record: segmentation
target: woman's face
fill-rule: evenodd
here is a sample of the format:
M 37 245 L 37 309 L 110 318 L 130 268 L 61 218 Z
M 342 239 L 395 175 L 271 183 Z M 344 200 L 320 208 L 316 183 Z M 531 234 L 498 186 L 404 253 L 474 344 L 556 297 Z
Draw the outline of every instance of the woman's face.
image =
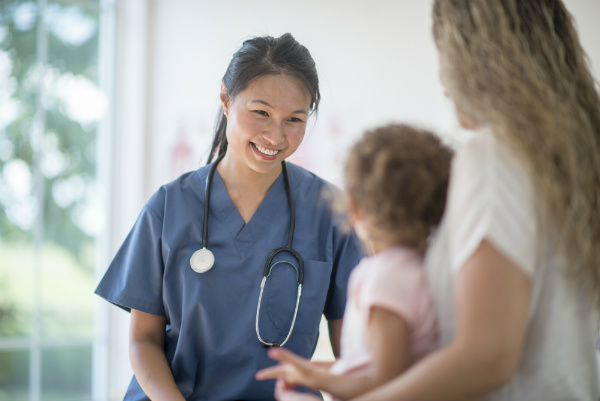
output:
M 259 173 L 279 172 L 281 162 L 296 151 L 304 136 L 311 103 L 311 96 L 305 85 L 297 78 L 284 74 L 260 76 L 252 80 L 245 90 L 230 98 L 223 84 L 220 98 L 227 118 L 227 128 L 226 133 L 228 144 L 226 159 L 233 166 L 247 168 Z

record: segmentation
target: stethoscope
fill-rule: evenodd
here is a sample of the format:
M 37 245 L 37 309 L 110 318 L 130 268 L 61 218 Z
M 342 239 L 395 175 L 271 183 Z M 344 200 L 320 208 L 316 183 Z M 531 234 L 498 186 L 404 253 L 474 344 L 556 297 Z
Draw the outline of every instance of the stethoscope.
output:
M 285 160 L 282 163 L 282 168 L 290 210 L 290 216 L 289 231 L 287 245 L 276 249 L 272 252 L 267 259 L 264 270 L 258 302 L 256 316 L 256 333 L 259 341 L 266 347 L 279 347 L 284 345 L 289 339 L 294 327 L 297 315 L 302 289 L 304 273 L 304 265 L 303 260 L 299 253 L 292 248 L 292 244 L 295 225 L 295 211 L 289 176 Z M 297 299 L 291 325 L 287 335 L 284 341 L 280 343 L 276 342 L 270 342 L 262 339 L 259 329 L 259 319 L 261 302 L 266 281 L 275 265 L 286 262 L 296 270 L 298 286 L 297 291 Z M 198 273 L 204 273 L 209 271 L 213 267 L 215 259 L 214 255 L 207 247 L 208 220 L 209 204 L 212 178 L 218 164 L 223 158 L 225 154 L 216 158 L 208 173 L 205 195 L 203 226 L 202 248 L 194 252 L 190 260 L 190 265 L 193 270 Z M 277 262 L 271 265 L 274 258 L 279 254 L 285 252 L 292 254 L 298 262 L 298 268 L 290 262 L 283 260 Z

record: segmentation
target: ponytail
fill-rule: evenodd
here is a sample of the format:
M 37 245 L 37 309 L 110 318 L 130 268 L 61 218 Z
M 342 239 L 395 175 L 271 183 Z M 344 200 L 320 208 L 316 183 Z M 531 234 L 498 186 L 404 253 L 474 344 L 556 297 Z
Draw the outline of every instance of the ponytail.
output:
M 225 115 L 222 107 L 220 107 L 215 128 L 215 133 L 213 141 L 207 162 L 209 164 L 217 157 L 225 153 L 227 149 L 228 142 L 226 137 L 227 119 Z

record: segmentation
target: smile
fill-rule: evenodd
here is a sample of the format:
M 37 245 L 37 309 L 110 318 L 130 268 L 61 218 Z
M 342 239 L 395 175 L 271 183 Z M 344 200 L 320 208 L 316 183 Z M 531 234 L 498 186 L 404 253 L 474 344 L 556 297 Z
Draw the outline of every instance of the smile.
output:
M 266 148 L 256 144 L 252 143 L 253 146 L 260 152 L 264 154 L 269 156 L 273 156 L 279 153 L 282 150 L 278 150 Z

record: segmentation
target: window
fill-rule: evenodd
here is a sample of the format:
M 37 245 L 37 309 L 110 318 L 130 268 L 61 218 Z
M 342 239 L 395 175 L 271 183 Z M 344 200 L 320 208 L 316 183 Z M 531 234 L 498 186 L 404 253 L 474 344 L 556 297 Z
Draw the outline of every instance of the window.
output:
M 39 1 L 3 0 L 0 4 L 0 363 L 0 400 L 22 401 L 87 400 L 92 399 L 92 372 L 96 238 L 103 225 L 97 176 L 98 123 L 107 108 L 106 97 L 99 87 L 99 59 L 101 0 Z

